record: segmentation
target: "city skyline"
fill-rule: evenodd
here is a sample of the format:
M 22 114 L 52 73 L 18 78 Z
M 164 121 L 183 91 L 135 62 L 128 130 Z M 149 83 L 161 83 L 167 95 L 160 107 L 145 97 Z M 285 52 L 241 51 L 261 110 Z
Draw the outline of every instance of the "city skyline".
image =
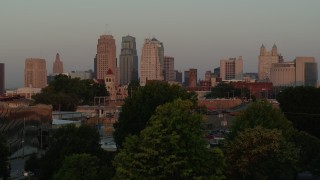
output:
M 0 62 L 6 65 L 5 88 L 14 88 L 23 86 L 24 63 L 25 59 L 30 57 L 46 59 L 48 73 L 52 68 L 53 60 L 56 53 L 60 54 L 66 72 L 93 69 L 93 59 L 96 53 L 96 42 L 101 34 L 112 34 L 116 42 L 116 57 L 120 56 L 121 42 L 121 36 L 130 35 L 136 37 L 139 62 L 140 67 L 141 52 L 144 39 L 155 37 L 165 44 L 164 50 L 166 55 L 175 57 L 175 69 L 182 72 L 191 68 L 198 68 L 198 78 L 203 79 L 205 71 L 214 69 L 219 66 L 219 60 L 225 58 L 243 56 L 244 72 L 258 72 L 258 59 L 260 45 L 264 44 L 267 49 L 271 49 L 273 44 L 277 45 L 285 61 L 291 61 L 298 56 L 313 56 L 318 63 L 320 56 L 319 46 L 320 42 L 320 25 L 316 23 L 320 13 L 317 9 L 320 5 L 319 1 L 313 0 L 305 2 L 292 0 L 260 2 L 245 0 L 240 2 L 236 1 L 210 1 L 204 0 L 200 2 L 187 1 L 179 2 L 164 1 L 160 2 L 152 2 L 140 0 L 136 1 L 113 1 L 103 2 L 69 1 L 41 2 L 32 0 L 27 2 L 4 2 L 0 8 L 1 23 L 0 32 Z

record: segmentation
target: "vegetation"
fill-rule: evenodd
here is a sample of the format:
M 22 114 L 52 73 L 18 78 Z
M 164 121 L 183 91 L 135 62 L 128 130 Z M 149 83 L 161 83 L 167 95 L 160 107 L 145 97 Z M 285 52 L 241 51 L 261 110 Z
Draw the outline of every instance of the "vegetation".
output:
M 94 100 L 94 96 L 107 96 L 108 92 L 103 84 L 96 83 L 91 80 L 81 80 L 78 78 L 71 78 L 65 75 L 57 75 L 53 81 L 46 87 L 42 89 L 41 93 L 34 95 L 33 98 L 35 100 L 34 104 L 39 104 L 39 103 L 52 105 L 54 110 L 74 110 L 77 105 L 85 104 L 92 105 Z
M 184 89 L 176 85 L 170 85 L 166 83 L 160 82 L 150 82 L 145 86 L 140 88 L 134 93 L 126 99 L 121 112 L 119 116 L 118 123 L 114 124 L 115 129 L 114 136 L 117 145 L 121 147 L 124 140 L 128 135 L 135 135 L 140 133 L 140 131 L 144 129 L 151 116 L 152 116 L 157 106 L 170 102 L 178 98 L 185 99 L 190 99 L 196 105 L 196 95 L 193 93 L 189 93 Z
M 179 99 L 171 103 L 168 103 L 158 107 L 155 113 L 150 119 L 146 128 L 141 131 L 140 135 L 134 135 L 127 137 L 124 146 L 116 156 L 114 163 L 116 170 L 115 179 L 181 179 L 204 178 L 223 178 L 223 156 L 221 151 L 217 150 L 211 151 L 206 147 L 207 143 L 204 141 L 202 128 L 202 116 L 197 113 L 193 112 L 193 105 L 192 101 Z
M 267 129 L 259 126 L 254 128 L 248 128 L 238 134 L 234 140 L 228 141 L 225 144 L 226 159 L 229 172 L 228 171 L 230 178 L 245 179 L 277 179 L 279 178 L 292 179 L 295 174 L 294 166 L 298 158 L 298 154 L 297 150 L 293 144 L 286 141 L 283 137 L 280 130 L 276 129 Z
M 301 87 L 290 87 L 280 92 L 277 96 L 277 100 L 280 104 L 282 110 L 290 121 L 292 121 L 293 125 L 295 128 L 309 133 L 319 138 L 320 138 L 320 119 L 319 121 L 320 116 L 319 111 L 320 113 L 320 88 L 309 87 L 305 87 L 299 86 Z
M 95 129 L 85 125 L 83 125 L 78 128 L 73 125 L 68 125 L 58 129 L 49 140 L 49 146 L 45 154 L 40 160 L 40 179 L 51 179 L 54 173 L 58 172 L 64 161 L 65 157 L 75 154 L 80 154 L 85 153 L 90 155 L 95 156 L 101 160 L 99 166 L 99 167 L 112 167 L 111 161 L 113 158 L 113 154 L 110 154 L 102 149 L 99 143 L 100 142 L 100 138 L 98 133 Z M 112 171 L 112 168 L 108 169 Z
M 10 171 L 8 162 L 9 150 L 6 144 L 6 140 L 2 134 L 0 134 L 0 180 L 1 178 L 5 179 L 9 178 L 10 174 Z
M 62 163 L 62 167 L 59 170 L 54 176 L 53 180 L 62 180 L 60 179 L 69 180 L 94 180 L 99 179 L 98 176 L 99 162 L 98 158 L 89 154 L 72 154 L 74 155 L 67 156 Z
M 244 88 L 236 88 L 231 84 L 223 83 L 219 83 L 218 85 L 212 88 L 210 93 L 205 96 L 207 98 L 213 99 L 216 98 L 226 98 L 239 97 L 237 98 L 245 97 L 250 98 L 250 93 L 248 89 Z

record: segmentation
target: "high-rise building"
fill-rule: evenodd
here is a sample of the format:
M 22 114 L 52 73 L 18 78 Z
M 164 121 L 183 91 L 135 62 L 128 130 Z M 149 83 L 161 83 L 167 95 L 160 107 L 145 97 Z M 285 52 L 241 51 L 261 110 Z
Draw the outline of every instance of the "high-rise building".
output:
M 240 57 L 238 59 L 234 58 L 229 58 L 228 60 L 224 59 L 220 60 L 220 76 L 222 79 L 223 80 L 234 80 L 232 79 L 238 80 L 242 80 L 243 76 L 243 63 L 242 56 L 238 56 Z
M 164 80 L 167 81 L 172 81 L 176 80 L 174 78 L 174 57 L 166 56 L 164 56 Z
M 189 85 L 189 71 L 184 71 L 184 81 L 183 85 L 186 87 L 190 86 Z
M 63 72 L 63 62 L 60 61 L 60 56 L 58 52 L 56 55 L 56 58 L 53 64 L 53 71 L 51 71 L 55 74 L 62 74 Z
M 291 62 L 273 63 L 271 69 L 271 82 L 272 82 L 274 86 L 316 86 L 317 84 L 318 71 L 317 64 L 314 57 L 296 57 L 296 59 L 295 60 Z
M 141 57 L 140 79 L 140 83 L 143 87 L 146 84 L 147 80 L 163 80 L 163 61 L 164 53 L 163 46 L 162 42 L 158 41 L 158 40 L 154 38 L 152 39 L 145 39 L 144 45 L 143 45 Z
M 0 63 L 0 95 L 4 94 L 5 92 L 5 65 L 4 63 Z
M 138 59 L 136 47 L 136 38 L 128 35 L 123 37 L 122 38 L 121 50 L 120 59 L 120 84 L 123 85 L 128 85 L 131 81 L 135 80 L 136 82 L 138 79 Z
M 174 73 L 174 80 L 177 82 L 182 83 L 182 72 L 181 72 L 177 70 L 175 70 Z
M 24 84 L 25 87 L 37 88 L 43 88 L 47 86 L 47 76 L 46 63 L 45 59 L 33 58 L 27 58 L 25 62 L 24 82 Z
M 191 68 L 190 70 L 189 68 L 189 80 L 188 87 L 197 87 L 197 69 L 195 69 Z
M 117 70 L 116 53 L 116 47 L 115 40 L 112 35 L 101 35 L 99 39 L 98 38 L 97 51 L 95 62 L 96 60 L 96 66 L 94 69 L 96 70 L 95 75 L 96 73 L 96 79 L 100 80 L 104 80 L 106 76 L 109 69 L 116 74 Z M 117 82 L 118 77 L 115 77 L 116 81 L 114 82 Z
M 283 61 L 281 55 L 279 55 L 278 50 L 276 45 L 274 44 L 271 51 L 266 51 L 266 49 L 264 45 L 262 43 L 262 46 L 260 48 L 260 52 L 258 68 L 258 77 L 260 81 L 270 81 L 271 67 L 273 63 L 278 63 Z

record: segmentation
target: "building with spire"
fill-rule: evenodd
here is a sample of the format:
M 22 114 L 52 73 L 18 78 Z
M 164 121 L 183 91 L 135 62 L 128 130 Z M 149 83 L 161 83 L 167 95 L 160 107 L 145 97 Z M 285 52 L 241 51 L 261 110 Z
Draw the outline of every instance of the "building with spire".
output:
M 136 47 L 136 38 L 128 35 L 123 37 L 122 36 L 121 53 L 119 58 L 120 60 L 120 84 L 123 85 L 127 85 L 132 81 L 138 81 L 138 59 Z
M 60 56 L 58 52 L 56 55 L 56 58 L 53 64 L 53 71 L 52 69 L 53 74 L 62 74 L 63 72 L 63 63 L 60 59 Z
M 100 80 L 104 80 L 106 76 L 106 72 L 110 69 L 116 75 L 117 75 L 117 71 L 116 48 L 115 40 L 112 35 L 101 35 L 99 39 L 98 40 L 97 49 L 97 53 L 95 59 L 95 68 L 94 66 L 95 71 L 96 79 Z M 119 77 L 115 76 L 115 82 L 118 82 L 117 78 Z
M 164 52 L 163 43 L 154 38 L 151 39 L 145 39 L 142 50 L 141 58 L 140 79 L 140 85 L 144 86 L 146 84 L 147 80 L 162 80 L 164 79 L 163 74 L 163 64 Z
M 282 57 L 281 56 L 278 52 L 277 46 L 274 44 L 271 51 L 267 51 L 264 45 L 262 44 L 261 48 L 260 46 L 260 51 L 258 66 L 258 77 L 260 81 L 270 81 L 270 79 L 271 67 L 273 63 L 278 63 L 282 61 Z

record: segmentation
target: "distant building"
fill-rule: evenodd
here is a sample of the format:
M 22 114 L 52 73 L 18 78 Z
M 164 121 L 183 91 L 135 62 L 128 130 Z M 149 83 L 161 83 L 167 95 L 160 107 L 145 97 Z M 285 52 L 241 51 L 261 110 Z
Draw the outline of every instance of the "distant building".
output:
M 258 73 L 244 73 L 243 76 L 243 80 L 247 82 L 254 81 L 258 79 Z
M 5 65 L 4 63 L 0 63 L 0 96 L 4 94 L 5 92 Z
M 271 68 L 271 82 L 272 82 L 274 86 L 312 86 L 316 87 L 317 85 L 317 81 L 318 73 L 317 64 L 314 57 L 296 57 L 295 61 L 290 62 L 274 63 Z
M 191 69 L 193 68 L 189 69 L 189 80 L 188 87 L 191 88 L 196 87 L 197 85 L 197 69 Z
M 223 80 L 242 80 L 243 76 L 243 63 L 242 56 L 238 56 L 240 57 L 238 59 L 234 58 L 224 59 L 220 60 L 220 76 L 222 79 Z
M 152 39 L 145 39 L 142 50 L 141 58 L 140 79 L 140 85 L 144 86 L 146 84 L 147 80 L 163 80 L 163 66 L 164 50 L 162 42 L 158 41 L 158 40 L 154 38 Z
M 174 57 L 166 56 L 164 56 L 164 80 L 167 81 L 173 81 L 175 80 L 174 75 Z
M 181 72 L 177 70 L 175 70 L 174 73 L 174 80 L 179 83 L 182 84 L 182 72 Z
M 260 51 L 258 67 L 258 77 L 260 81 L 269 81 L 271 76 L 271 67 L 273 63 L 279 63 L 282 61 L 282 57 L 278 52 L 277 46 L 274 44 L 271 51 L 270 52 L 265 50 L 267 49 L 265 47 L 263 44 L 260 48 Z
M 183 85 L 186 87 L 190 86 L 189 85 L 189 71 L 184 71 L 184 81 Z
M 123 85 L 128 85 L 131 81 L 135 80 L 136 82 L 138 79 L 138 59 L 136 47 L 136 41 L 135 37 L 129 36 L 130 35 L 122 37 L 121 51 L 120 58 L 120 84 Z
M 213 73 L 216 77 L 220 77 L 220 67 L 216 67 L 218 68 L 215 68 Z
M 53 71 L 51 71 L 55 74 L 62 74 L 63 72 L 63 62 L 61 62 L 59 53 L 57 53 L 56 56 L 56 58 L 53 64 Z
M 89 79 L 93 79 L 93 74 L 92 70 L 87 70 L 89 71 L 71 71 L 69 74 L 70 77 L 73 78 L 80 78 L 82 80 Z
M 25 87 L 36 88 L 43 88 L 47 86 L 47 76 L 46 63 L 45 59 L 33 58 L 27 58 L 25 62 L 24 81 L 24 85 Z
M 96 79 L 100 80 L 104 80 L 107 74 L 106 74 L 109 69 L 111 69 L 113 73 L 117 72 L 116 52 L 116 47 L 115 40 L 112 35 L 101 35 L 99 39 L 98 40 L 97 48 L 97 52 L 95 60 Z M 115 77 L 116 81 L 114 82 L 117 82 L 117 77 Z

